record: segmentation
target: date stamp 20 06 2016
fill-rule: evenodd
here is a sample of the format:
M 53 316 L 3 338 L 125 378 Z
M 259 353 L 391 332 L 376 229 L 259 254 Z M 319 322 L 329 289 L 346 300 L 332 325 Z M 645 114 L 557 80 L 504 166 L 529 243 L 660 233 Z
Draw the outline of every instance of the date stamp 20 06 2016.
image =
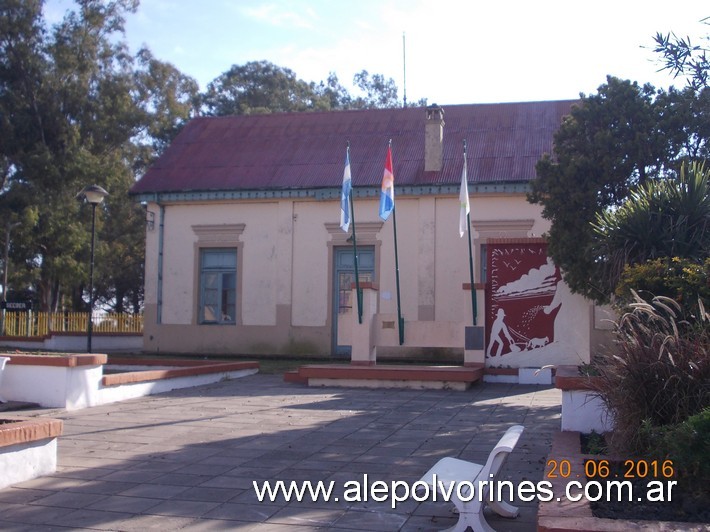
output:
M 622 478 L 631 480 L 640 478 L 665 479 L 672 479 L 675 473 L 673 461 L 669 459 L 661 461 L 659 460 L 629 459 L 613 462 L 607 459 L 585 459 L 584 464 L 584 471 L 583 476 L 590 479 Z M 547 465 L 546 478 L 582 478 L 582 473 L 574 474 L 571 462 L 566 459 L 559 460 L 549 459 Z
M 657 460 L 631 459 L 612 461 L 605 459 L 585 459 L 583 471 L 576 471 L 569 459 L 548 459 L 545 474 L 545 479 L 568 479 L 566 490 L 566 499 L 577 501 L 583 498 L 591 502 L 602 500 L 665 502 L 671 502 L 673 487 L 677 485 L 677 481 L 671 480 L 675 475 L 673 460 Z M 640 487 L 644 489 L 642 494 L 638 492 Z

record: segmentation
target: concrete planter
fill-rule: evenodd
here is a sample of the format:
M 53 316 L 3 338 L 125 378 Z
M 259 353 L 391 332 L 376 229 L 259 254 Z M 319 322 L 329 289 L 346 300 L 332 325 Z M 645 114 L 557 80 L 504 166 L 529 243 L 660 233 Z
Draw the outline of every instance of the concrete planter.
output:
M 552 385 L 552 369 L 548 367 L 546 368 L 519 368 L 518 378 L 520 384 Z
M 6 367 L 3 382 L 2 393 L 6 400 L 37 403 L 44 407 L 57 407 L 71 410 L 83 408 L 99 404 L 98 391 L 103 372 L 102 366 L 107 362 L 107 356 L 102 354 L 67 354 L 65 355 L 9 355 L 10 360 Z
M 638 520 L 610 519 L 597 517 L 593 515 L 590 503 L 583 498 L 577 501 L 566 499 L 566 486 L 571 481 L 577 481 L 583 486 L 586 482 L 584 462 L 588 459 L 599 460 L 600 455 L 584 455 L 581 451 L 580 432 L 569 431 L 555 433 L 548 460 L 544 480 L 551 482 L 553 495 L 550 501 L 540 501 L 538 510 L 537 532 L 571 532 L 575 531 L 596 532 L 619 532 L 633 530 L 642 530 L 650 532 L 686 531 L 691 532 L 707 531 L 707 524 L 697 523 Z M 549 475 L 551 462 L 569 464 L 569 474 L 563 478 L 557 473 L 553 479 Z M 581 492 L 584 488 L 574 489 L 575 496 Z
M 552 372 L 551 368 L 528 368 L 524 367 L 518 368 L 504 368 L 486 367 L 484 370 L 484 381 L 494 383 L 536 384 L 537 385 L 548 385 L 552 384 Z
M 613 419 L 603 402 L 596 392 L 596 384 L 598 377 L 580 375 L 577 366 L 561 366 L 556 369 L 555 386 L 562 391 L 561 431 L 576 431 L 584 433 L 589 433 L 593 431 L 600 433 L 609 432 L 613 427 Z
M 149 370 L 151 364 L 146 361 L 129 360 L 132 366 L 145 365 L 137 368 L 144 371 L 130 371 L 115 375 L 104 375 L 104 366 L 107 362 L 107 354 L 78 354 L 16 355 L 12 354 L 6 367 L 2 392 L 7 400 L 37 403 L 42 406 L 74 410 L 169 391 L 175 389 L 196 386 L 249 375 L 258 372 L 258 362 L 222 362 L 161 360 L 159 363 L 172 369 Z
M 39 418 L 7 417 L 0 420 L 0 489 L 15 484 L 55 472 L 57 465 L 57 439 L 62 431 L 62 420 Z

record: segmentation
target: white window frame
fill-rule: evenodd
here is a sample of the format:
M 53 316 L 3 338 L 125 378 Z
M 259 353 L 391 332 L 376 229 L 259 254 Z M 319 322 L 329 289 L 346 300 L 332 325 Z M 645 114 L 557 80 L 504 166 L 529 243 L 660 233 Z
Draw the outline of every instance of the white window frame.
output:
M 237 303 L 238 291 L 237 262 L 238 252 L 236 248 L 206 248 L 200 248 L 199 322 L 202 324 L 235 325 L 237 321 Z M 213 276 L 216 281 L 216 287 L 209 287 L 216 292 L 216 304 L 217 308 L 213 313 L 213 317 L 206 316 L 206 310 L 209 305 L 206 301 L 207 283 L 208 276 Z M 212 254 L 232 255 L 233 258 L 228 265 L 212 266 L 205 266 L 206 256 Z M 226 277 L 231 275 L 231 287 L 224 287 L 225 283 L 230 284 Z M 233 292 L 230 297 L 229 291 Z

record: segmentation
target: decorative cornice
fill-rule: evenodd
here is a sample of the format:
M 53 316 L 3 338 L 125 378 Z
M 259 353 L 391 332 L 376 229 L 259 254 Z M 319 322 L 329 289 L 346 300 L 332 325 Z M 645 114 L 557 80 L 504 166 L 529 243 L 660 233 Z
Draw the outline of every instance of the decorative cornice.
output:
M 193 232 L 198 238 L 198 242 L 225 242 L 238 241 L 245 229 L 245 223 L 237 224 L 215 224 L 193 225 L 192 228 Z
M 317 189 L 257 190 L 205 191 L 143 193 L 134 195 L 138 202 L 152 202 L 161 204 L 170 203 L 202 202 L 248 200 L 291 199 L 340 200 L 341 188 Z M 525 194 L 530 191 L 529 183 L 511 182 L 497 182 L 493 183 L 479 183 L 469 184 L 469 194 Z M 430 185 L 402 186 L 396 187 L 396 196 L 427 196 L 434 195 L 443 196 L 450 195 L 457 196 L 459 192 L 459 184 L 454 185 Z M 380 198 L 380 187 L 359 188 L 352 188 L 354 198 Z
M 358 242 L 367 243 L 372 243 L 376 238 L 377 233 L 379 232 L 384 224 L 384 222 L 358 222 L 356 225 L 356 234 Z M 348 242 L 353 230 L 347 232 L 343 232 L 338 223 L 330 222 L 324 224 L 326 230 L 331 236 L 331 241 L 336 245 L 343 245 Z
M 520 238 L 488 238 L 486 241 L 487 244 L 505 244 L 520 245 L 541 244 L 545 244 L 548 242 L 546 238 L 542 237 L 522 237 Z
M 535 219 L 499 219 L 497 220 L 472 220 L 471 225 L 479 234 L 488 236 L 489 233 L 496 233 L 518 231 L 522 231 L 526 232 L 532 229 L 535 222 Z
M 358 222 L 356 228 L 357 234 L 362 235 L 370 234 L 374 234 L 378 233 L 384 224 L 384 222 Z M 343 232 L 338 223 L 326 222 L 324 225 L 329 234 L 337 234 Z

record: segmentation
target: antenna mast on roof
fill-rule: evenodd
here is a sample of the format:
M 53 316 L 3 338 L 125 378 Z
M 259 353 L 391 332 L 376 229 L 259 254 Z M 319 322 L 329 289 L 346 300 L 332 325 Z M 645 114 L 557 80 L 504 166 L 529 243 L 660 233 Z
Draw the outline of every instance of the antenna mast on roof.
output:
M 405 108 L 407 107 L 406 86 L 406 45 L 405 34 L 403 31 L 403 76 L 404 74 L 403 81 L 403 107 Z

